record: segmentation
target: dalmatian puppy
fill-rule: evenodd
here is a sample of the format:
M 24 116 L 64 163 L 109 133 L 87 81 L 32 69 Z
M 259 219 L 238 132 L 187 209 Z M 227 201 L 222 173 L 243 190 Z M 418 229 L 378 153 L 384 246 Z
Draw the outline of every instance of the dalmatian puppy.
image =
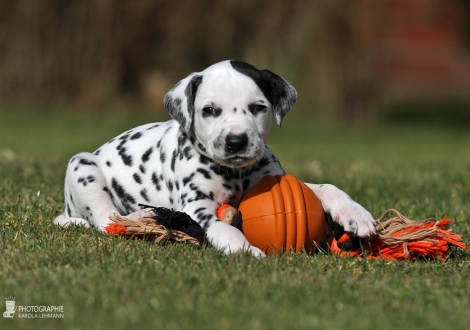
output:
M 140 210 L 139 203 L 169 208 L 187 213 L 203 227 L 210 243 L 227 254 L 245 250 L 260 258 L 264 255 L 262 251 L 250 244 L 238 229 L 217 220 L 216 211 L 221 204 L 228 203 L 237 208 L 245 193 L 255 185 L 266 175 L 285 174 L 279 162 L 266 145 L 274 118 L 279 126 L 284 117 L 297 100 L 296 90 L 282 78 L 267 70 L 259 70 L 247 63 L 232 60 L 218 63 L 199 73 L 193 73 L 175 85 L 164 98 L 164 106 L 174 119 L 166 122 L 148 124 L 129 130 L 108 142 L 92 153 L 79 153 L 69 161 L 65 179 L 65 211 L 53 221 L 57 225 L 80 224 L 94 227 L 101 231 L 110 223 L 109 216 L 116 213 L 137 220 L 143 217 L 156 215 L 149 210 Z M 347 231 L 361 237 L 366 237 L 374 233 L 375 221 L 371 214 L 342 191 L 330 184 L 306 184 L 318 196 L 326 212 Z

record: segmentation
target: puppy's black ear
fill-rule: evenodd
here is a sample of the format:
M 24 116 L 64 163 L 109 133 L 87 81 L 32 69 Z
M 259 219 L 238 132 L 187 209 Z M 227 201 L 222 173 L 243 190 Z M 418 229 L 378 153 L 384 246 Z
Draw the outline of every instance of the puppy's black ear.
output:
M 262 70 L 261 74 L 263 78 L 268 84 L 271 95 L 273 109 L 277 124 L 280 126 L 284 117 L 287 113 L 292 107 L 295 103 L 297 99 L 297 93 L 294 87 L 285 80 L 279 76 L 268 70 Z
M 186 133 L 190 130 L 194 114 L 194 102 L 198 87 L 202 82 L 202 75 L 196 74 L 193 73 L 176 84 L 164 97 L 164 105 L 166 109 L 174 120 L 175 118 Z
M 230 62 L 233 68 L 239 72 L 248 76 L 253 79 L 268 100 L 272 105 L 277 124 L 280 126 L 284 117 L 296 102 L 297 98 L 297 93 L 294 87 L 281 77 L 268 70 L 259 70 L 250 64 L 243 62 L 232 60 Z

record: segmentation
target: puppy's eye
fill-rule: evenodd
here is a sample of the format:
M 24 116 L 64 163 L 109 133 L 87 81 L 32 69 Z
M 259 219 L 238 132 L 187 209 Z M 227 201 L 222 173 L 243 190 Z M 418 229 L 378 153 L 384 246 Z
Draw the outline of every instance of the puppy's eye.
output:
M 249 110 L 254 114 L 261 112 L 263 112 L 267 107 L 265 105 L 257 104 L 252 104 L 249 106 Z
M 212 116 L 216 117 L 220 115 L 222 110 L 218 108 L 210 107 L 204 107 L 202 110 L 203 117 Z

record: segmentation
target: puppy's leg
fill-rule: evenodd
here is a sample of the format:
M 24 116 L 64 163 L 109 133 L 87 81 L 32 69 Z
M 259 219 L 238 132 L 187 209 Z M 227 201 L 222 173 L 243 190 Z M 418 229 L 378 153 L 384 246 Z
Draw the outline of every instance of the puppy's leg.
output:
M 80 153 L 71 159 L 66 172 L 65 183 L 65 211 L 54 220 L 54 223 L 63 226 L 70 224 L 78 224 L 91 225 L 95 227 L 100 231 L 104 231 L 106 226 L 111 223 L 109 217 L 116 213 L 119 213 L 113 202 L 111 192 L 107 185 L 105 178 L 101 170 L 96 161 L 96 156 L 90 153 Z
M 322 203 L 324 210 L 332 216 L 333 220 L 341 225 L 346 232 L 350 232 L 360 237 L 366 237 L 375 234 L 375 220 L 369 211 L 353 200 L 345 192 L 330 184 L 314 184 L 306 183 L 307 186 L 315 193 Z

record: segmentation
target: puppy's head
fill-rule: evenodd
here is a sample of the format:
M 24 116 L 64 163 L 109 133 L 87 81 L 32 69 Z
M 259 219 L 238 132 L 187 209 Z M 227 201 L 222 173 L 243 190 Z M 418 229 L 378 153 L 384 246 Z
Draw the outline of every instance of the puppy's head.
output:
M 183 130 L 197 139 L 196 147 L 198 151 L 222 165 L 234 168 L 244 167 L 257 161 L 263 156 L 269 133 L 271 129 L 273 115 L 280 126 L 284 117 L 296 101 L 297 95 L 296 90 L 282 78 L 267 70 L 259 70 L 247 63 L 236 61 L 225 61 L 216 64 L 199 73 L 193 73 L 174 86 L 166 95 L 164 101 L 165 107 L 173 118 L 178 121 Z

